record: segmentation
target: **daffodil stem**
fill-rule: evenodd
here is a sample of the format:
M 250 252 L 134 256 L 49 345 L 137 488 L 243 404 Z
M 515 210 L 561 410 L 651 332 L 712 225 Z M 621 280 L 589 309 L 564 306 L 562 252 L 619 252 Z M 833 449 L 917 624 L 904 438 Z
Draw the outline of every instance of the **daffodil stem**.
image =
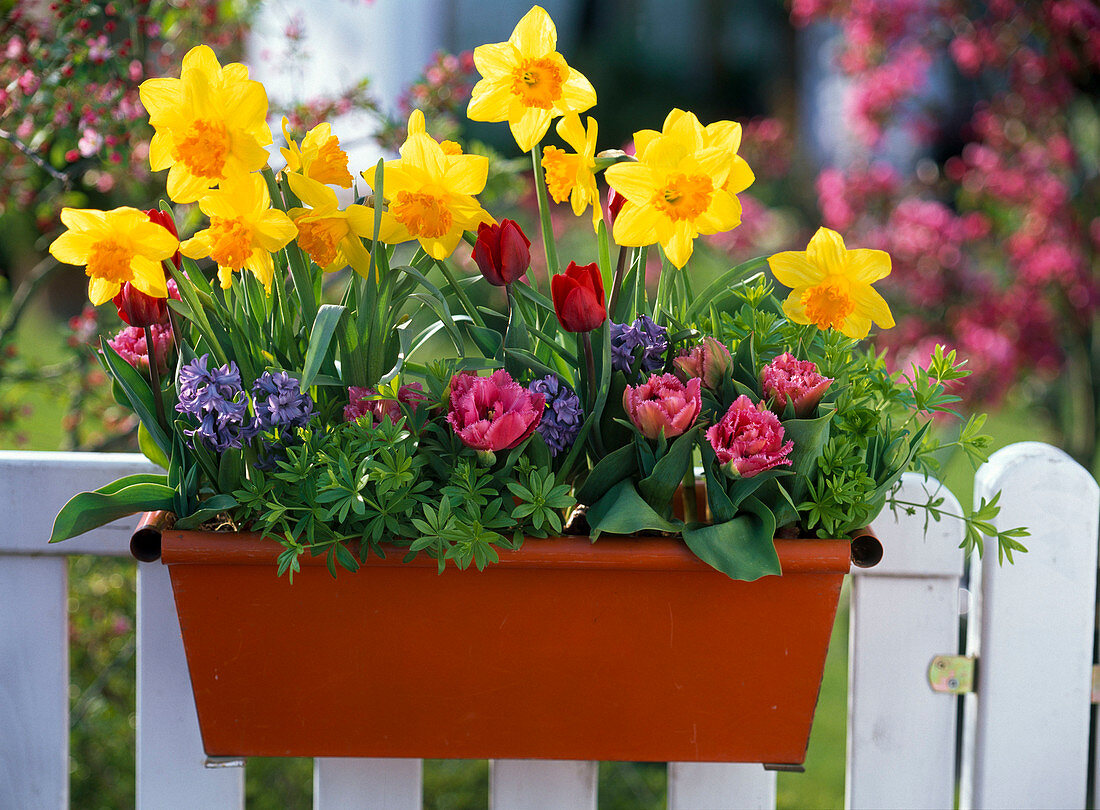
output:
M 558 273 L 560 269 L 557 254 L 553 231 L 549 205 L 549 199 L 539 157 L 541 145 L 537 143 L 531 152 L 535 185 L 540 216 L 540 223 L 546 260 L 548 277 Z
M 476 325 L 483 328 L 485 327 L 484 321 L 474 305 L 458 282 L 446 261 L 437 259 L 435 262 L 443 274 L 448 283 L 455 292 L 464 309 Z
M 586 405 L 590 413 L 594 406 L 598 382 L 596 378 L 595 367 L 594 354 L 590 332 L 585 332 L 581 334 L 581 339 L 585 361 L 586 379 Z
M 613 280 L 609 305 L 609 316 L 613 319 L 615 315 L 617 305 L 625 275 L 625 270 L 630 249 L 621 245 Z
M 145 325 L 144 330 L 153 396 L 157 420 L 160 427 L 170 433 L 170 428 L 167 421 L 164 409 L 162 391 L 154 341 L 151 326 Z

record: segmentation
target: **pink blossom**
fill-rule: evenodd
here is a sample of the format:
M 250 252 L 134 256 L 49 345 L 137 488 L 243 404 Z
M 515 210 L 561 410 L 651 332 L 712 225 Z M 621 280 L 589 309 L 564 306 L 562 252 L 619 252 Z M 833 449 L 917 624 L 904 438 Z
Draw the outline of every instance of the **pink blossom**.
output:
M 727 375 L 732 366 L 732 358 L 726 346 L 712 336 L 705 336 L 701 343 L 692 348 L 691 351 L 674 359 L 673 361 L 678 377 L 686 382 L 694 377 L 700 379 L 703 386 L 710 390 L 716 390 L 723 377 Z
M 450 406 L 447 419 L 462 442 L 473 449 L 481 451 L 496 451 L 514 448 L 531 435 L 540 422 L 545 405 L 545 397 L 540 393 L 532 393 L 514 381 L 506 371 L 498 370 L 487 378 L 468 373 L 456 374 L 451 380 Z
M 17 85 L 22 93 L 27 96 L 33 95 L 40 85 L 40 79 L 32 70 L 28 69 L 17 78 Z
M 349 403 L 344 409 L 344 421 L 354 421 L 364 416 L 370 415 L 372 425 L 380 423 L 387 416 L 393 424 L 404 415 L 401 405 L 406 405 L 412 412 L 427 398 L 419 382 L 399 386 L 396 400 L 379 397 L 375 388 L 353 386 L 348 389 Z
M 793 449 L 793 441 L 783 442 L 784 430 L 777 416 L 769 410 L 763 402 L 754 405 L 747 395 L 742 395 L 735 400 L 723 417 L 706 432 L 706 436 L 711 445 L 724 472 L 732 478 L 748 478 L 780 465 L 791 465 L 788 457 Z
M 103 137 L 95 130 L 91 128 L 85 128 L 78 143 L 78 149 L 82 157 L 90 157 L 96 154 L 103 145 Z
M 785 408 L 789 397 L 797 417 L 803 418 L 812 414 L 827 389 L 834 380 L 822 376 L 813 362 L 798 360 L 788 352 L 777 357 L 762 369 L 761 380 L 765 396 L 773 400 L 775 408 L 780 412 Z
M 135 368 L 142 371 L 149 371 L 149 362 L 148 351 L 144 329 L 139 327 L 126 327 L 107 344 L 128 363 Z M 153 339 L 158 371 L 166 375 L 168 366 L 168 355 L 173 345 L 171 326 L 167 324 L 155 324 L 150 327 Z
M 637 386 L 627 386 L 623 395 L 623 407 L 631 421 L 645 437 L 656 440 L 663 432 L 666 439 L 681 435 L 693 425 L 701 410 L 701 380 L 696 377 L 683 383 L 673 374 L 654 374 L 645 382 Z

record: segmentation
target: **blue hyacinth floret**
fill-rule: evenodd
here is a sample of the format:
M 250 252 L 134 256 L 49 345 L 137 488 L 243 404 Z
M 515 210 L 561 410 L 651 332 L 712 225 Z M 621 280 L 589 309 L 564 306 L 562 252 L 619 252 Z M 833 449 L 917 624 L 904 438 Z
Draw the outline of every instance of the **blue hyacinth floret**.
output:
M 667 329 L 657 324 L 648 316 L 642 315 L 631 324 L 610 323 L 611 341 L 612 369 L 629 374 L 635 371 L 645 373 L 652 373 L 665 366 L 665 354 L 668 350 Z
M 233 361 L 222 367 L 208 370 L 209 354 L 204 354 L 180 368 L 177 388 L 179 399 L 176 410 L 198 419 L 199 427 L 184 431 L 193 442 L 199 441 L 219 453 L 231 448 L 241 448 L 253 435 L 253 419 L 249 416 L 248 398 L 243 389 L 239 370 Z
M 583 417 L 583 411 L 578 395 L 565 385 L 555 375 L 548 375 L 532 382 L 528 387 L 529 392 L 543 394 L 545 399 L 545 409 L 536 430 L 541 434 L 553 456 L 572 446 L 579 432 Z
M 255 382 L 252 390 L 256 419 L 255 426 L 257 430 L 269 430 L 276 427 L 303 427 L 312 419 L 314 403 L 310 395 L 301 391 L 299 381 L 283 371 L 278 373 L 264 372 Z

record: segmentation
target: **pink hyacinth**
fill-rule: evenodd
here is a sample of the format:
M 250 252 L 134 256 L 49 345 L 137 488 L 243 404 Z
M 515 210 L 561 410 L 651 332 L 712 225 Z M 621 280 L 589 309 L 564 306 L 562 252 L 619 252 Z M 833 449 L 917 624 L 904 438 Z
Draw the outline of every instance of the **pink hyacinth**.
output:
M 107 343 L 125 361 L 138 370 L 147 372 L 149 368 L 148 351 L 144 328 L 131 326 L 124 329 Z M 150 328 L 152 333 L 158 371 L 162 374 L 167 374 L 168 354 L 173 344 L 171 327 L 167 324 L 153 324 Z
M 545 405 L 545 397 L 540 393 L 532 393 L 514 381 L 506 371 L 498 370 L 488 377 L 477 376 L 471 373 L 459 373 L 451 379 L 450 407 L 447 419 L 462 442 L 475 450 L 492 452 L 514 448 L 531 435 L 540 422 Z
M 678 376 L 681 380 L 686 381 L 693 377 L 699 377 L 703 386 L 709 390 L 716 390 L 721 380 L 729 371 L 732 366 L 732 357 L 725 345 L 711 336 L 707 336 L 688 353 L 675 358 L 673 362 Z
M 777 416 L 769 410 L 763 402 L 754 405 L 747 395 L 741 395 L 730 407 L 724 416 L 705 433 L 724 472 L 734 478 L 748 478 L 780 465 L 791 465 L 788 457 L 793 448 L 793 441 L 783 442 L 784 430 Z
M 348 422 L 370 415 L 372 425 L 381 423 L 386 416 L 395 424 L 403 415 L 401 404 L 407 405 L 413 412 L 426 397 L 421 384 L 415 382 L 399 387 L 397 400 L 378 398 L 377 390 L 373 388 L 352 386 L 348 389 L 349 403 L 344 409 L 344 420 Z
M 796 415 L 801 418 L 809 416 L 817 406 L 826 390 L 834 380 L 822 376 L 813 362 L 799 360 L 789 353 L 784 353 L 776 358 L 762 369 L 761 380 L 765 396 L 774 400 L 775 408 L 779 411 L 785 409 L 789 397 L 793 405 Z
M 693 425 L 701 410 L 701 380 L 696 376 L 683 383 L 673 374 L 654 375 L 639 386 L 627 386 L 623 395 L 623 407 L 631 421 L 643 435 L 650 439 L 656 439 L 663 433 L 666 439 L 681 435 Z

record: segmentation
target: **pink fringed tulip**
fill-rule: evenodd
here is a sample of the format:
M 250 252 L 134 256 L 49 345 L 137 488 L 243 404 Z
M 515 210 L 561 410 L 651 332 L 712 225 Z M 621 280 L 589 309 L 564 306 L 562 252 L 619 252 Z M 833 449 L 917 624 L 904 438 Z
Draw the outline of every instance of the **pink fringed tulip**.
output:
M 148 372 L 149 368 L 149 354 L 144 327 L 128 326 L 121 331 L 113 338 L 107 341 L 109 346 L 129 364 L 138 370 Z M 153 323 L 150 327 L 158 372 L 166 375 L 168 366 L 168 355 L 174 343 L 170 325 Z
M 421 384 L 417 382 L 399 386 L 397 400 L 377 398 L 377 390 L 372 388 L 353 386 L 348 388 L 349 403 L 344 409 L 344 420 L 350 422 L 367 415 L 371 416 L 372 424 L 379 424 L 387 415 L 394 424 L 404 415 L 400 405 L 404 404 L 414 411 L 419 404 L 427 398 Z
M 688 353 L 673 359 L 678 378 L 685 381 L 693 377 L 700 378 L 703 386 L 710 390 L 716 390 L 723 376 L 728 373 L 732 365 L 732 357 L 725 345 L 711 336 L 707 336 Z
M 787 457 L 793 449 L 793 441 L 783 442 L 784 430 L 777 416 L 768 409 L 764 403 L 754 405 L 748 396 L 741 395 L 730 407 L 724 416 L 706 432 L 706 436 L 715 452 L 724 472 L 732 478 L 751 477 L 777 466 L 791 464 Z
M 672 374 L 654 375 L 637 387 L 627 386 L 623 395 L 623 407 L 632 422 L 645 437 L 656 440 L 663 431 L 666 439 L 681 435 L 693 425 L 701 410 L 701 380 L 697 378 L 689 379 L 685 384 Z
M 800 418 L 811 415 L 833 379 L 823 377 L 813 362 L 799 360 L 789 353 L 783 353 L 762 369 L 761 380 L 765 397 L 773 399 L 775 408 L 781 412 L 790 398 L 796 414 Z
M 496 451 L 514 448 L 530 435 L 540 422 L 545 405 L 544 394 L 531 392 L 514 381 L 506 371 L 498 370 L 489 377 L 482 377 L 469 373 L 461 373 L 454 376 L 450 384 L 450 406 L 447 419 L 462 442 L 473 449 L 481 451 Z

